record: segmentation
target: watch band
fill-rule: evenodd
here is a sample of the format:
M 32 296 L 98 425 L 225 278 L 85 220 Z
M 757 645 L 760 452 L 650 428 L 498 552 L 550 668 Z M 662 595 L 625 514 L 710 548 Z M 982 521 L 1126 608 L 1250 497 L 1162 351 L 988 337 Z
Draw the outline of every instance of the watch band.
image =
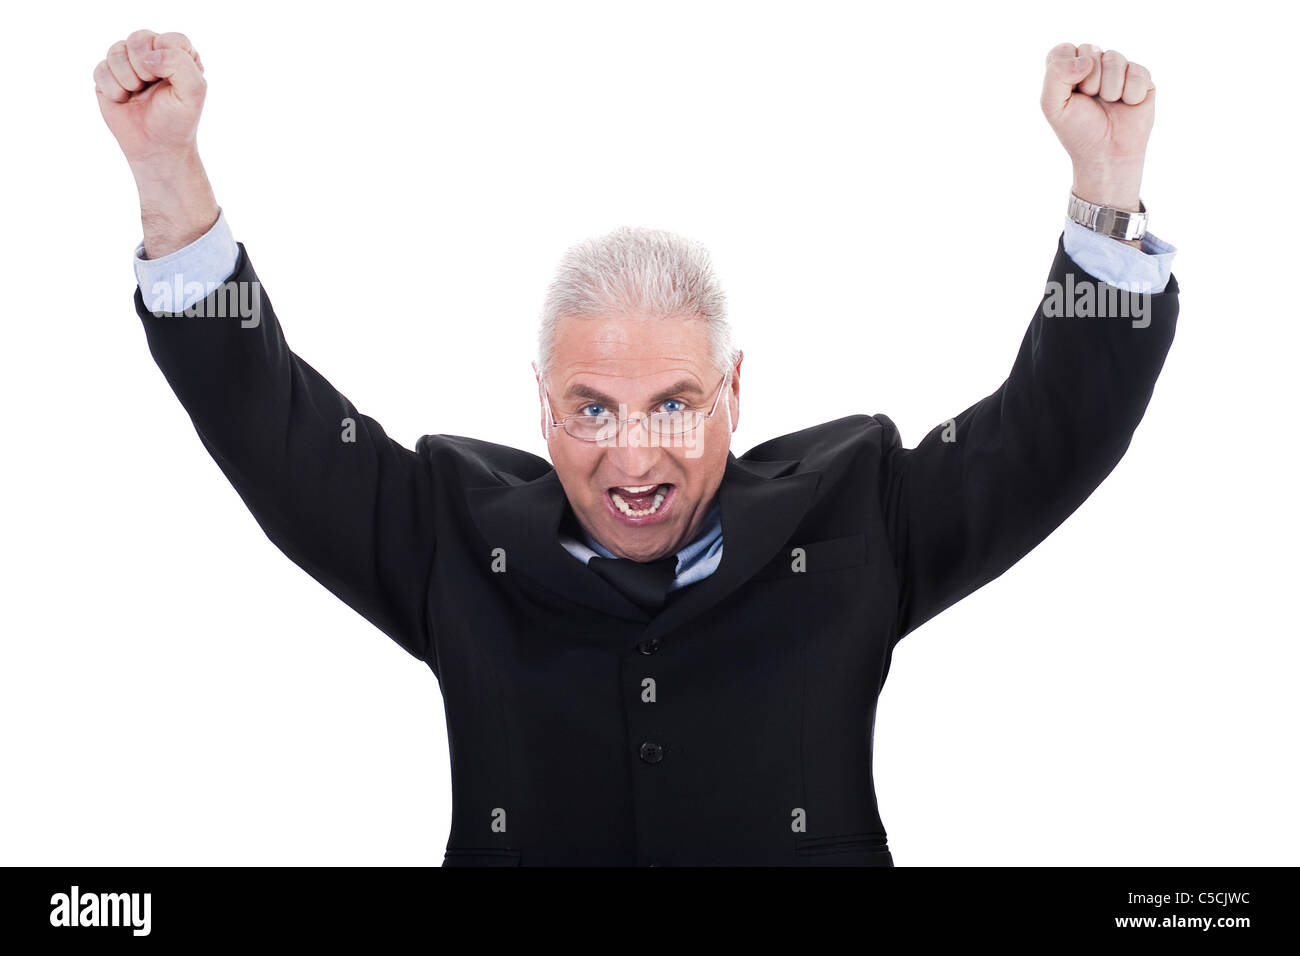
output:
M 1095 204 L 1082 199 L 1071 192 L 1067 212 L 1068 217 L 1075 222 L 1104 235 L 1121 240 L 1140 240 L 1146 234 L 1148 215 L 1143 203 L 1139 198 L 1139 212 L 1133 212 L 1112 207 Z

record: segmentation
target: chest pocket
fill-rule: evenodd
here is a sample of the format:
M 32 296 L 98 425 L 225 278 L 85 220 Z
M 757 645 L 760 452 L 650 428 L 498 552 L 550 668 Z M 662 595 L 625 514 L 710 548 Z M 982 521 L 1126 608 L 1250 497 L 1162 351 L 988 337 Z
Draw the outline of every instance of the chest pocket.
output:
M 866 537 L 864 533 L 805 542 L 791 542 L 753 576 L 751 581 L 761 581 L 786 578 L 797 579 L 803 575 L 863 566 L 869 564 Z

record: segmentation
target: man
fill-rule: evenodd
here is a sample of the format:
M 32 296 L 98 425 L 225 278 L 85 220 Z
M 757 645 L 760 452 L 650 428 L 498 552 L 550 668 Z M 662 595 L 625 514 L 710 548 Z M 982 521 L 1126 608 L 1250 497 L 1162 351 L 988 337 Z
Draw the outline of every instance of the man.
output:
M 1147 233 L 1138 191 L 1156 93 L 1148 71 L 1113 51 L 1063 44 L 1048 53 L 1041 108 L 1075 164 L 1071 203 L 1044 294 L 1005 384 L 907 449 L 888 416 L 853 415 L 769 440 L 738 458 L 729 449 L 739 412 L 741 357 L 731 344 L 722 299 L 702 248 L 668 233 L 627 228 L 576 247 L 563 260 L 546 301 L 535 369 L 542 431 L 552 461 L 478 438 L 428 434 L 408 451 L 291 351 L 245 247 L 234 242 L 194 147 L 205 88 L 201 58 L 182 34 L 139 31 L 113 46 L 94 72 L 100 106 L 136 177 L 145 239 L 137 249 L 135 305 L 152 353 L 207 448 L 272 541 L 301 567 L 431 669 L 443 690 L 452 765 L 453 818 L 444 865 L 894 865 L 874 797 L 871 763 L 876 703 L 899 639 L 1004 571 L 1068 517 L 1117 464 L 1144 412 L 1176 328 L 1178 285 L 1168 270 L 1175 250 Z

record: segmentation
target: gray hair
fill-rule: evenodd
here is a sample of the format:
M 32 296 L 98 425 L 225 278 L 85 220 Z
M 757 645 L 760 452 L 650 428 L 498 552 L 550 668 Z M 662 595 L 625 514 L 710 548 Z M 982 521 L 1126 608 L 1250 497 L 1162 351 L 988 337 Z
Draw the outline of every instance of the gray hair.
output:
M 540 320 L 536 366 L 544 382 L 551 371 L 556 330 L 560 320 L 565 317 L 636 316 L 699 318 L 706 322 L 711 361 L 719 372 L 729 373 L 739 353 L 733 349 L 724 294 L 714 274 L 709 254 L 702 244 L 664 230 L 625 226 L 597 238 L 578 242 L 565 253 L 548 288 Z

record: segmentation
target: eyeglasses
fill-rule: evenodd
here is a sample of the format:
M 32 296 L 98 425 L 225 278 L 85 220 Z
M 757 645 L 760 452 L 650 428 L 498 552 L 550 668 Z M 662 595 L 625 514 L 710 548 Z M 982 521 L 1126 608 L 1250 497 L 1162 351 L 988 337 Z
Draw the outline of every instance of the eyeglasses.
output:
M 672 441 L 694 431 L 702 422 L 715 414 L 725 387 L 730 378 L 730 372 L 723 376 L 711 408 L 707 413 L 694 409 L 671 411 L 658 411 L 647 414 L 639 412 L 620 418 L 612 412 L 607 411 L 599 415 L 574 415 L 555 421 L 546 385 L 543 390 L 552 426 L 562 428 L 572 437 L 589 442 L 613 442 L 622 434 L 621 426 L 634 420 L 640 421 L 650 437 L 652 445 L 663 444 L 663 438 Z

